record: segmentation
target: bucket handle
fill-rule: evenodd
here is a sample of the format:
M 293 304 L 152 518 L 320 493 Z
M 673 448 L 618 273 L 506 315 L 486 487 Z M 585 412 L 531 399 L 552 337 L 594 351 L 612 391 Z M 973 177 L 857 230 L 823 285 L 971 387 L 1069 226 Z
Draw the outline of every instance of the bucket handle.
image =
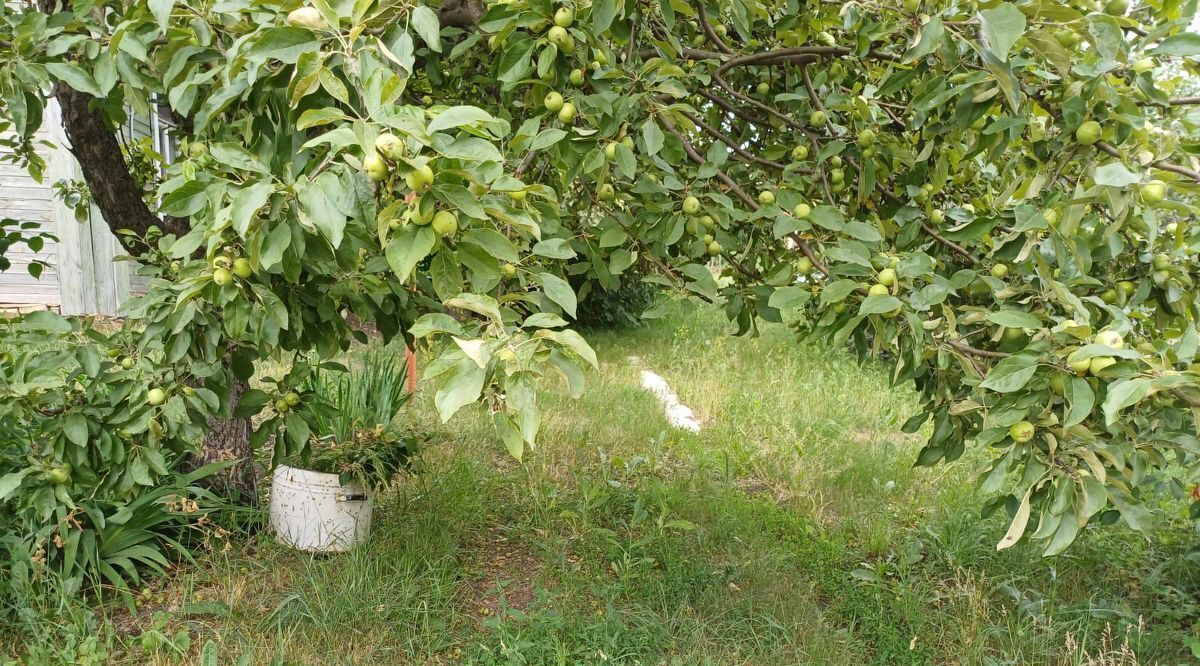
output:
M 367 500 L 367 495 L 358 493 L 339 493 L 336 497 L 336 501 L 342 502 L 355 501 L 363 501 Z

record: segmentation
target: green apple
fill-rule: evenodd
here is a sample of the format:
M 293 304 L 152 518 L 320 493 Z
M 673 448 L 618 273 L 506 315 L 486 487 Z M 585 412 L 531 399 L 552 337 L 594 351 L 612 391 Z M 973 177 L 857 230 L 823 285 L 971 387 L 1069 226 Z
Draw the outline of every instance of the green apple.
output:
M 858 136 L 858 144 L 865 148 L 873 145 L 876 139 L 876 134 L 874 130 L 868 128 L 861 131 Z
M 989 269 L 992 276 L 998 279 L 1002 279 L 1006 277 L 1009 271 L 1008 266 L 1003 263 L 996 263 Z
M 1011 425 L 1009 433 L 1011 438 L 1018 443 L 1026 443 L 1033 439 L 1036 431 L 1035 426 L 1031 423 L 1027 421 L 1021 421 Z
M 1113 304 L 1117 302 L 1118 296 L 1116 289 L 1110 288 L 1101 292 L 1100 297 L 1103 302 L 1107 304 Z
M 458 219 L 454 212 L 443 210 L 435 214 L 432 221 L 432 228 L 439 236 L 444 237 L 453 236 L 458 230 Z
M 880 270 L 877 276 L 877 283 L 886 287 L 890 287 L 896 284 L 897 278 L 896 272 L 891 268 L 887 268 Z
M 709 256 L 716 256 L 722 253 L 723 249 L 720 243 L 714 240 L 707 245 L 706 251 Z
M 705 216 L 700 217 L 699 222 L 700 226 L 706 230 L 711 231 L 715 226 L 715 222 L 714 218 L 708 215 L 703 215 Z
M 133 358 L 129 357 L 123 357 L 120 362 L 120 366 L 124 369 L 128 370 L 133 368 L 137 362 Z
M 561 122 L 566 123 L 570 123 L 575 118 L 576 112 L 576 106 L 570 102 L 564 102 L 558 113 L 558 117 Z
M 555 26 L 563 28 L 569 27 L 573 24 L 575 17 L 574 11 L 568 7 L 560 7 L 555 13 L 553 19 Z
M 685 223 L 685 232 L 690 235 L 695 236 L 699 234 L 701 228 L 698 223 L 695 219 L 688 219 Z
M 797 260 L 795 265 L 797 273 L 803 275 L 807 275 L 812 272 L 814 266 L 811 260 L 807 257 L 802 257 Z
M 161 406 L 166 400 L 167 396 L 165 391 L 160 388 L 153 388 L 148 391 L 146 399 L 147 404 L 151 406 Z
M 935 224 L 939 224 L 943 223 L 945 219 L 945 215 L 943 211 L 939 209 L 934 209 L 929 212 L 930 221 Z
M 1075 133 L 1076 140 L 1082 144 L 1087 145 L 1093 145 L 1100 140 L 1102 133 L 1102 127 L 1097 121 L 1091 120 L 1085 122 L 1078 127 Z
M 764 81 L 759 83 L 756 88 L 757 94 L 761 96 L 765 96 L 769 94 L 771 89 L 770 84 Z
M 601 201 L 612 201 L 615 197 L 615 190 L 612 184 L 608 183 L 602 183 L 597 189 L 596 196 Z
M 1066 375 L 1060 373 L 1056 373 L 1049 379 L 1049 386 L 1052 392 L 1058 395 L 1062 395 L 1065 393 L 1066 383 Z
M 809 154 L 809 147 L 802 145 L 798 145 L 792 149 L 791 154 L 792 161 L 800 161 L 806 159 Z
M 244 278 L 250 277 L 252 273 L 252 267 L 249 261 L 244 258 L 237 258 L 232 265 L 232 271 L 237 277 Z
M 888 295 L 890 292 L 887 286 L 881 283 L 871 284 L 868 290 L 868 296 L 877 296 Z
M 290 12 L 287 16 L 286 20 L 288 24 L 295 27 L 306 28 L 313 30 L 323 30 L 328 28 L 328 24 L 320 12 L 315 7 L 302 7 Z
M 1124 341 L 1122 336 L 1119 332 L 1111 330 L 1105 330 L 1097 334 L 1095 341 L 1098 344 L 1107 346 L 1116 349 L 1120 349 L 1124 348 Z
M 1089 372 L 1093 375 L 1098 375 L 1112 365 L 1116 364 L 1116 360 L 1112 357 L 1106 356 L 1098 356 L 1090 359 L 1089 368 Z
M 283 398 L 274 401 L 273 406 L 276 412 L 281 413 L 287 413 L 291 407 Z
M 830 32 L 823 31 L 818 34 L 818 41 L 822 44 L 826 46 L 832 46 L 836 45 L 836 38 Z
M 1042 215 L 1047 222 L 1049 226 L 1053 226 L 1057 224 L 1059 218 L 1056 210 L 1052 209 L 1047 209 L 1042 212 Z
M 764 190 L 759 193 L 758 198 L 759 203 L 763 205 L 770 205 L 775 203 L 775 195 L 773 191 L 769 190 Z
M 429 164 L 425 164 L 413 170 L 405 176 L 406 183 L 411 190 L 418 192 L 428 190 L 433 184 L 435 177 L 435 173 Z
M 1117 282 L 1117 285 L 1121 290 L 1127 298 L 1133 295 L 1136 290 L 1136 285 L 1132 281 L 1125 280 Z
M 799 219 L 807 219 L 811 212 L 811 207 L 806 203 L 803 202 L 796 205 L 793 211 L 794 216 Z
M 217 268 L 212 273 L 213 282 L 219 286 L 223 287 L 231 285 L 234 280 L 233 274 L 227 268 Z
M 1169 272 L 1165 270 L 1157 270 L 1152 273 L 1152 280 L 1156 286 L 1162 288 L 1166 287 L 1171 276 Z
M 298 405 L 301 401 L 301 397 L 298 393 L 294 392 L 287 392 L 283 397 L 284 401 L 290 406 L 294 406 Z
M 204 157 L 208 154 L 208 150 L 205 144 L 198 142 L 192 142 L 188 147 L 188 156 L 194 159 L 200 159 Z
M 366 156 L 363 161 L 363 170 L 372 181 L 382 181 L 388 177 L 389 170 L 387 164 L 378 154 L 373 153 Z
M 604 149 L 604 153 L 606 158 L 611 161 L 616 158 L 618 142 L 609 142 Z
M 702 238 L 702 242 L 706 245 L 714 241 L 714 236 L 706 233 Z
M 809 119 L 809 124 L 817 127 L 824 126 L 827 121 L 827 116 L 823 111 L 818 110 L 811 112 Z
M 47 480 L 56 485 L 64 485 L 70 482 L 73 468 L 69 463 L 65 463 L 53 467 L 45 473 Z
M 375 145 L 376 151 L 389 160 L 395 161 L 404 156 L 405 148 L 403 141 L 395 135 L 390 133 L 383 133 L 376 138 Z
M 550 28 L 547 33 L 547 39 L 561 50 L 572 38 L 564 27 L 556 25 Z
M 634 141 L 632 137 L 627 135 L 621 138 L 620 143 L 632 151 L 635 150 L 635 146 Z
M 556 113 L 560 111 L 564 104 L 564 99 L 561 94 L 555 91 L 552 91 L 546 95 L 543 101 L 544 108 L 551 113 Z
M 1086 373 L 1089 371 L 1091 364 L 1091 359 L 1084 359 L 1082 360 L 1078 360 L 1068 361 L 1068 364 L 1071 370 L 1076 373 L 1081 375 Z
M 1140 195 L 1143 202 L 1149 205 L 1153 205 L 1162 202 L 1166 197 L 1168 192 L 1168 188 L 1167 184 L 1160 180 L 1153 180 L 1141 186 L 1140 191 Z
M 911 14 L 914 14 L 918 12 L 920 8 L 920 0 L 905 0 L 904 6 L 906 11 Z
M 1122 16 L 1127 13 L 1129 6 L 1128 0 L 1109 0 L 1104 7 L 1105 13 L 1117 16 Z
M 514 277 L 517 273 L 517 265 L 510 263 L 504 263 L 500 268 L 502 275 L 506 278 L 510 278 Z
M 1158 253 L 1152 260 L 1152 266 L 1155 271 L 1167 271 L 1171 265 L 1171 259 L 1169 255 L 1162 253 Z
M 836 185 L 844 182 L 845 176 L 843 169 L 838 168 L 830 169 L 829 177 L 832 184 Z
M 508 195 L 513 202 L 518 203 L 524 202 L 526 200 L 527 194 L 526 190 L 517 190 L 508 192 Z
M 576 68 L 571 71 L 569 75 L 569 82 L 573 85 L 578 87 L 584 83 L 585 78 L 583 70 Z
M 699 199 L 693 195 L 689 195 L 683 200 L 682 209 L 683 213 L 690 215 L 696 215 L 700 210 L 701 205 Z

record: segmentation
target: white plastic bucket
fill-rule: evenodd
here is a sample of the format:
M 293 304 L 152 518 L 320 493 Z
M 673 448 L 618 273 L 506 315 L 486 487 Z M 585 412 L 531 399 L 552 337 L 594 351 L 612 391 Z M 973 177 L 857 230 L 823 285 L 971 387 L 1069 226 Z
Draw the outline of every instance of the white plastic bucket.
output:
M 353 484 L 342 486 L 337 475 L 300 469 L 281 465 L 274 470 L 272 481 L 270 515 L 271 526 L 280 542 L 301 550 L 316 552 L 345 552 L 365 540 L 370 530 L 373 508 L 374 495 Z

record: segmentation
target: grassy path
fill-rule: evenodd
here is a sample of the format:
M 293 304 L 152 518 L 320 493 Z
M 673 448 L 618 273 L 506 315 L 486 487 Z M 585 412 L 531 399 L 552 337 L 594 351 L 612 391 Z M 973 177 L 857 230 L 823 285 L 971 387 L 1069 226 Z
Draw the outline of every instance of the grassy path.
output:
M 881 372 L 857 367 L 849 357 L 798 345 L 783 326 L 769 327 L 761 339 L 729 339 L 725 322 L 711 310 L 689 310 L 635 332 L 591 336 L 604 365 L 580 401 L 545 394 L 544 444 L 520 465 L 507 457 L 475 414 L 438 426 L 425 395 L 412 414 L 444 443 L 426 455 L 427 473 L 407 481 L 378 507 L 376 533 L 367 547 L 345 557 L 312 557 L 283 550 L 264 537 L 210 555 L 155 591 L 137 618 L 109 610 L 123 664 L 198 662 L 199 647 L 211 639 L 224 663 L 371 664 L 1084 664 L 1127 643 L 1143 663 L 1187 663 L 1187 637 L 1200 637 L 1200 566 L 1182 557 L 1196 537 L 1182 519 L 1166 523 L 1151 542 L 1122 530 L 1091 530 L 1066 556 L 1048 561 L 1023 546 L 997 554 L 1003 519 L 979 520 L 970 459 L 930 470 L 910 468 L 920 441 L 897 431 L 917 405 L 907 390 L 890 388 Z M 632 353 L 664 377 L 705 426 L 698 435 L 667 428 L 658 400 L 641 388 Z M 149 654 L 131 637 L 151 625 L 154 609 L 164 634 L 186 627 L 192 636 L 182 659 L 165 649 Z

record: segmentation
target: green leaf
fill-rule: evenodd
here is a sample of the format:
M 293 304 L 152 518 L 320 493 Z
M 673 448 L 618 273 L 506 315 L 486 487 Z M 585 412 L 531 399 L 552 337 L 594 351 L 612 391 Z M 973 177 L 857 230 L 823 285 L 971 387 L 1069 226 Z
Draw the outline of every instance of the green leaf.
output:
M 1111 162 L 1095 169 L 1094 179 L 1096 184 L 1100 185 L 1120 187 L 1125 187 L 1140 182 L 1141 178 L 1140 175 L 1130 172 L 1121 162 Z
M 772 293 L 768 303 L 769 306 L 780 310 L 790 310 L 800 306 L 808 302 L 811 298 L 811 293 L 807 287 L 797 286 L 790 286 L 778 288 Z
M 0 501 L 4 501 L 10 495 L 20 486 L 23 479 L 32 469 L 26 468 L 0 477 Z
M 465 242 L 470 242 L 482 248 L 499 261 L 515 263 L 520 261 L 516 246 L 507 237 L 493 229 L 485 228 L 473 228 L 464 233 L 461 239 Z
M 234 230 L 243 238 L 247 237 L 251 221 L 256 217 L 257 213 L 267 202 L 274 191 L 274 183 L 268 180 L 258 182 L 247 188 L 239 190 L 232 200 L 231 207 L 231 219 Z
M 458 336 L 463 335 L 463 329 L 461 324 L 451 316 L 441 313 L 430 313 L 422 316 L 411 326 L 408 332 L 415 338 L 422 338 L 437 333 L 447 333 Z
M 401 282 L 407 281 L 416 265 L 430 253 L 436 241 L 436 235 L 430 225 L 410 225 L 403 228 L 400 233 L 391 238 L 385 251 L 386 258 L 390 267 Z
M 1014 310 L 1000 310 L 1002 311 L 992 312 L 986 315 L 987 320 L 998 325 L 1010 328 L 1023 328 L 1036 329 L 1041 328 L 1041 321 L 1034 315 L 1026 312 Z
M 997 363 L 988 374 L 985 380 L 980 383 L 980 387 L 1000 393 L 1009 393 L 1023 388 L 1033 376 L 1037 369 L 1038 356 L 1030 354 L 1018 354 L 1004 359 Z
M 878 242 L 883 240 L 882 236 L 874 225 L 856 220 L 848 221 L 843 227 L 842 233 L 865 242 Z
M 1063 427 L 1066 428 L 1083 422 L 1091 413 L 1095 403 L 1095 394 L 1085 378 L 1073 377 L 1065 385 L 1065 397 L 1069 406 L 1063 420 Z
M 539 242 L 533 246 L 532 251 L 536 255 L 554 259 L 569 259 L 576 256 L 576 252 L 571 248 L 570 243 L 567 239 L 559 238 L 554 238 Z
M 533 140 L 530 145 L 530 150 L 542 150 L 556 144 L 567 136 L 567 132 L 557 128 L 548 128 L 541 131 Z
M 331 107 L 316 109 L 308 109 L 301 114 L 297 121 L 296 130 L 303 130 L 332 123 L 346 120 L 347 116 L 339 109 Z
M 89 440 L 88 425 L 86 417 L 78 412 L 73 412 L 66 415 L 63 422 L 63 432 L 67 439 L 78 446 L 86 446 Z
M 527 318 L 522 324 L 522 328 L 557 328 L 567 326 L 568 322 L 560 317 L 551 313 L 535 313 Z
M 598 35 L 603 34 L 607 31 L 615 17 L 617 8 L 615 0 L 594 0 L 592 4 L 593 32 Z
M 860 315 L 867 315 L 889 313 L 897 310 L 902 307 L 902 302 L 894 296 L 885 294 L 880 294 L 876 295 L 871 295 L 864 299 L 859 310 Z
M 262 35 L 246 52 L 247 59 L 261 62 L 271 59 L 275 59 L 287 64 L 295 64 L 302 53 L 318 50 L 320 44 L 315 34 L 309 29 L 297 27 L 285 26 L 267 28 Z
M 92 76 L 75 64 L 67 63 L 45 63 L 45 67 L 51 76 L 77 91 L 100 97 L 104 96 Z
M 464 357 L 454 365 L 453 372 L 437 376 L 439 384 L 434 400 L 436 408 L 443 423 L 447 422 L 459 409 L 476 401 L 481 395 L 486 375 L 486 371 L 469 358 Z
M 196 214 L 206 206 L 208 202 L 206 186 L 198 181 L 188 181 L 176 189 L 166 194 L 163 198 L 159 210 L 163 214 L 179 217 L 189 217 Z
M 1152 380 L 1144 378 L 1116 380 L 1108 386 L 1107 394 L 1102 407 L 1106 420 L 1107 425 L 1112 426 L 1117 420 L 1119 411 L 1134 404 L 1145 398 L 1151 386 Z
M 418 5 L 413 11 L 411 17 L 412 25 L 418 34 L 431 50 L 440 53 L 442 49 L 440 34 L 440 23 L 437 15 L 430 7 L 423 5 Z
M 577 300 L 575 292 L 565 280 L 548 272 L 537 273 L 537 278 L 543 287 L 546 296 L 559 305 L 569 315 L 573 318 L 576 316 Z
M 1185 32 L 1165 38 L 1156 48 L 1150 50 L 1148 53 L 1184 57 L 1188 57 L 1200 54 L 1200 34 Z
M 1146 506 L 1135 499 L 1125 491 L 1110 487 L 1108 496 L 1123 518 L 1133 529 L 1143 532 L 1148 532 L 1152 526 L 1152 515 Z
M 266 405 L 271 401 L 271 396 L 263 391 L 258 389 L 249 389 L 244 393 L 233 411 L 234 418 L 245 418 L 258 414 L 262 409 Z
M 1016 41 L 1024 34 L 1026 26 L 1026 17 L 1016 6 L 1008 2 L 1003 2 L 995 8 L 980 10 L 980 16 L 987 48 L 1002 61 L 1007 61 L 1008 55 Z
M 569 349 L 588 363 L 595 369 L 599 369 L 598 360 L 594 351 L 582 337 L 576 331 L 570 330 L 555 331 L 547 329 L 541 329 L 534 334 L 534 338 L 548 338 Z
M 440 131 L 477 123 L 493 123 L 499 121 L 494 116 L 480 108 L 472 106 L 452 106 L 443 111 L 428 124 L 427 132 L 431 134 Z
M 944 25 L 939 17 L 933 17 L 921 28 L 920 37 L 904 56 L 904 62 L 910 62 L 922 58 L 935 51 L 941 45 L 945 32 Z
M 841 210 L 832 206 L 825 205 L 821 205 L 813 208 L 810 213 L 809 219 L 812 223 L 832 231 L 841 231 L 845 223 L 845 217 Z
M 175 4 L 175 0 L 149 0 L 147 5 L 160 29 L 164 33 L 167 31 L 169 20 Z
M 645 149 L 648 155 L 652 156 L 658 153 L 664 144 L 665 136 L 653 116 L 644 122 L 641 128 L 642 137 Z
M 470 293 L 463 293 L 445 302 L 446 307 L 465 309 L 487 317 L 497 323 L 502 323 L 502 318 L 497 301 L 492 297 L 487 295 Z
M 1016 544 L 1025 532 L 1031 512 L 1030 494 L 1028 491 L 1022 499 L 1006 533 L 997 545 L 997 550 L 1004 550 Z

